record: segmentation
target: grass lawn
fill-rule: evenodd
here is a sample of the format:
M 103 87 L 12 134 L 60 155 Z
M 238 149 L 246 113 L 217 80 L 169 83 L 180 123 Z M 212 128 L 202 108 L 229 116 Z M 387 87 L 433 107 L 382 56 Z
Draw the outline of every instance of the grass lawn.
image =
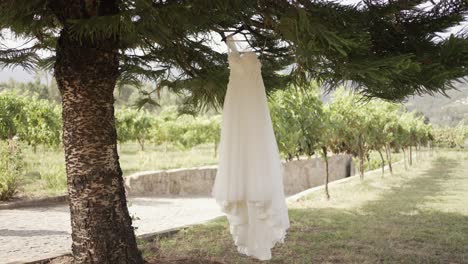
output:
M 290 204 L 290 212 L 291 226 L 285 243 L 274 248 L 272 260 L 264 263 L 428 263 L 468 263 L 468 152 L 436 152 L 432 158 L 417 159 L 412 167 L 406 172 L 402 164 L 398 165 L 393 177 L 387 174 L 382 178 L 379 173 L 367 176 L 362 182 L 357 176 L 345 183 L 333 184 L 330 188 L 332 199 L 328 201 L 324 199 L 323 192 L 315 193 L 297 202 Z M 167 263 L 208 263 L 213 260 L 222 263 L 262 263 L 238 254 L 229 233 L 225 218 L 186 229 L 171 237 L 158 239 L 152 242 L 141 243 L 141 247 L 147 259 L 167 260 Z

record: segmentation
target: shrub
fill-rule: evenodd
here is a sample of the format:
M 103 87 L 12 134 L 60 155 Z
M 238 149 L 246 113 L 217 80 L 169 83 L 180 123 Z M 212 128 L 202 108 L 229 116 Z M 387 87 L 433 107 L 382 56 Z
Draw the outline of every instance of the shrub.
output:
M 21 174 L 23 166 L 23 162 L 20 147 L 16 139 L 12 139 L 7 142 L 3 141 L 0 141 L 0 200 L 8 200 L 12 198 L 16 193 L 18 188 L 19 178 Z

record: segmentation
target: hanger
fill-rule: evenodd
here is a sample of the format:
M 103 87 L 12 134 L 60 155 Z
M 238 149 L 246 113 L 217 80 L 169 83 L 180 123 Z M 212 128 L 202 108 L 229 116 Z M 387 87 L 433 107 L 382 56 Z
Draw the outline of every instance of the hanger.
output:
M 223 36 L 222 39 L 226 44 L 229 37 L 230 39 L 230 41 L 235 42 L 247 42 L 250 46 L 250 42 L 247 39 L 241 40 L 232 39 L 231 37 L 243 31 L 244 30 L 248 30 L 248 27 L 247 27 L 243 24 L 232 33 L 228 35 Z M 255 49 L 252 51 L 240 51 L 236 50 L 236 54 L 237 53 L 241 54 L 254 52 L 255 53 L 259 52 L 259 50 L 255 50 Z M 228 45 L 229 47 L 229 44 Z
M 242 25 L 238 28 L 232 33 L 226 36 L 223 36 L 221 40 L 225 42 L 226 42 L 227 38 L 235 35 L 241 32 L 246 29 L 245 25 Z M 233 41 L 240 42 L 246 42 L 246 40 L 235 40 Z

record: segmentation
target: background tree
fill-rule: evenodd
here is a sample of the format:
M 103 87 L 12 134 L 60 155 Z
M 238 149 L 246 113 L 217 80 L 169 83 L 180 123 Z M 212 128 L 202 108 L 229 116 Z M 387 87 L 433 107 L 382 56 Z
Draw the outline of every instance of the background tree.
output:
M 214 152 L 214 157 L 217 157 L 218 147 L 220 141 L 221 131 L 221 127 L 222 117 L 219 115 L 210 118 L 208 126 L 208 129 L 204 133 L 208 133 L 208 137 L 209 141 L 213 142 Z
M 176 143 L 177 143 L 184 148 L 188 149 L 201 144 L 208 143 L 212 143 L 215 157 L 217 156 L 217 150 L 220 139 L 221 127 L 221 116 L 204 117 L 184 115 L 178 118 L 177 121 L 179 124 L 183 126 L 181 138 L 176 139 Z
M 401 125 L 398 123 L 399 119 L 399 113 L 397 105 L 387 104 L 387 109 L 383 109 L 385 112 L 385 124 L 382 131 L 382 135 L 385 139 L 385 148 L 386 156 L 389 168 L 390 174 L 393 175 L 392 158 L 392 148 L 396 148 L 399 136 L 399 132 L 402 132 Z
M 329 124 L 329 119 L 321 101 L 317 95 L 318 87 L 317 83 L 313 83 L 309 86 L 300 88 L 301 87 L 292 86 L 283 91 L 276 91 L 273 95 L 270 101 L 270 105 L 276 137 L 280 150 L 287 160 L 291 160 L 294 155 L 299 159 L 300 154 L 310 157 L 316 153 L 325 160 L 325 193 L 328 200 L 330 197 L 328 190 L 329 173 L 328 166 L 328 143 L 330 135 Z
M 332 89 L 339 81 L 350 80 L 357 84 L 356 88 L 370 96 L 400 99 L 409 94 L 442 91 L 451 88 L 451 80 L 466 76 L 468 57 L 466 36 L 460 35 L 433 42 L 437 32 L 441 32 L 463 20 L 468 4 L 464 1 L 442 1 L 434 5 L 429 1 L 366 1 L 360 6 L 346 6 L 324 1 L 217 1 L 195 0 L 191 1 L 123 0 L 95 1 L 73 0 L 1 0 L 0 5 L 0 36 L 11 33 L 29 40 L 30 45 L 15 49 L 0 47 L 0 61 L 2 65 L 18 65 L 28 68 L 53 66 L 55 78 L 62 97 L 63 139 L 70 199 L 74 260 L 78 263 L 142 263 L 142 256 L 138 251 L 125 199 L 121 170 L 118 160 L 114 110 L 114 86 L 130 83 L 137 84 L 144 80 L 155 82 L 156 90 L 165 85 L 175 91 L 190 91 L 186 103 L 197 109 L 211 103 L 217 105 L 223 102 L 227 80 L 226 56 L 210 47 L 213 31 L 222 35 L 233 29 L 243 29 L 251 46 L 261 54 L 264 80 L 269 90 L 282 87 L 287 80 L 306 81 L 311 77 L 327 82 Z M 294 63 L 292 75 L 281 76 L 277 72 Z M 142 102 L 155 102 L 148 92 Z M 48 51 L 49 57 L 45 58 L 38 56 L 43 51 Z M 429 4 L 430 8 L 420 9 L 423 4 Z
M 294 157 L 298 157 L 300 154 L 300 144 L 302 137 L 302 130 L 293 107 L 296 106 L 296 100 L 291 92 L 283 91 L 278 91 L 271 95 L 271 99 L 269 102 L 270 113 L 276 138 L 280 152 L 287 161 L 291 161 Z
M 387 162 L 389 166 L 390 173 L 393 174 L 391 159 L 390 143 L 395 139 L 393 139 L 395 131 L 394 126 L 397 125 L 399 112 L 401 105 L 387 102 L 380 100 L 373 100 L 369 102 L 369 109 L 368 113 L 371 117 L 369 129 L 368 138 L 370 148 L 378 152 L 381 159 L 382 177 L 384 174 L 385 159 L 382 153 L 385 150 Z
M 118 140 L 121 142 L 125 142 L 134 140 L 137 141 L 140 146 L 141 151 L 144 151 L 144 146 L 150 132 L 156 121 L 152 115 L 146 111 L 142 110 L 141 111 L 133 109 L 124 108 L 117 113 L 117 118 L 116 123 Z
M 38 145 L 44 145 L 54 147 L 60 144 L 62 126 L 60 116 L 60 109 L 56 106 L 50 104 L 44 100 L 30 100 L 22 110 L 25 112 L 26 120 L 21 130 L 20 137 L 23 140 L 33 147 L 35 153 Z
M 21 131 L 24 126 L 26 122 L 26 116 L 23 110 L 26 104 L 23 100 L 14 96 L 10 94 L 2 94 L 0 97 L 0 139 L 4 140 L 11 139 Z
M 465 134 L 467 133 L 468 129 L 461 124 L 456 127 L 434 127 L 431 133 L 433 136 L 434 145 L 438 147 L 451 148 L 460 147 L 464 147 L 464 141 L 466 137 Z
M 164 144 L 164 151 L 167 152 L 168 144 L 173 143 L 181 136 L 179 128 L 177 124 L 176 120 L 178 116 L 175 108 L 168 108 L 159 114 L 157 121 L 155 125 L 151 131 L 151 139 L 153 143 L 158 144 Z
M 398 135 L 397 142 L 396 146 L 403 151 L 404 157 L 404 163 L 405 169 L 408 169 L 408 162 L 409 158 L 407 152 L 411 143 L 411 139 L 410 126 L 412 125 L 411 121 L 413 117 L 411 113 L 404 113 L 400 115 L 398 122 L 400 126 L 397 135 Z
M 318 145 L 320 148 L 321 152 L 319 152 L 321 157 L 324 159 L 325 163 L 325 192 L 327 199 L 330 199 L 330 195 L 328 186 L 329 182 L 329 163 L 328 159 L 330 151 L 330 145 L 333 144 L 333 134 L 336 128 L 331 122 L 331 113 L 329 107 L 324 107 L 321 112 L 316 112 L 320 114 L 319 115 L 320 124 L 315 129 L 318 136 L 319 136 Z
M 336 136 L 341 141 L 340 145 L 334 144 L 334 151 L 347 153 L 358 157 L 359 163 L 358 167 L 361 179 L 364 177 L 364 161 L 368 154 L 370 148 L 366 140 L 369 132 L 370 118 L 366 109 L 366 105 L 362 97 L 343 89 L 340 89 L 335 92 L 333 100 L 330 106 L 330 114 L 332 117 L 332 122 L 340 122 L 341 125 L 336 127 L 341 130 L 335 130 Z

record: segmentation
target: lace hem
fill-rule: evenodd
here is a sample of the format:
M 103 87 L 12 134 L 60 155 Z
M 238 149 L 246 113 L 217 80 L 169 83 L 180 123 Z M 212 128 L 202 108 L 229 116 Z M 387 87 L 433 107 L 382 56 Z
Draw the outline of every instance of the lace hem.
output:
M 271 202 L 245 201 L 217 201 L 221 206 L 222 211 L 227 214 L 230 225 L 230 232 L 233 237 L 236 246 L 239 253 L 256 258 L 260 260 L 267 260 L 271 259 L 271 250 L 278 242 L 283 243 L 286 236 L 286 231 L 289 226 L 289 222 L 287 218 L 287 209 L 281 210 L 278 208 L 274 208 Z

